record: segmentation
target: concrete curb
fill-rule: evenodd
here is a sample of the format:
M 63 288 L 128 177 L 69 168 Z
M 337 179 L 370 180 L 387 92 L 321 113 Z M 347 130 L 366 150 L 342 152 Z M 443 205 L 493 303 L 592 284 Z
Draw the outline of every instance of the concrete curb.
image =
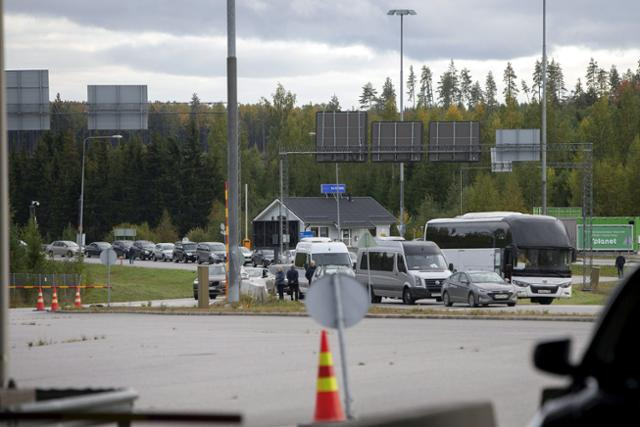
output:
M 551 315 L 524 315 L 520 316 L 514 315 L 507 315 L 501 316 L 497 315 L 485 314 L 466 315 L 456 314 L 449 315 L 443 314 L 406 314 L 392 313 L 386 314 L 372 313 L 366 315 L 365 318 L 378 319 L 445 319 L 468 320 L 498 320 L 521 321 L 560 321 L 583 322 L 594 322 L 598 316 L 583 316 L 569 315 L 565 316 Z M 301 312 L 226 312 L 204 311 L 173 311 L 156 309 L 143 311 L 135 310 L 101 310 L 97 311 L 83 310 L 82 311 L 62 310 L 58 313 L 73 314 L 131 314 L 154 315 L 197 316 L 254 316 L 258 317 L 262 316 L 277 317 L 309 317 L 307 313 Z

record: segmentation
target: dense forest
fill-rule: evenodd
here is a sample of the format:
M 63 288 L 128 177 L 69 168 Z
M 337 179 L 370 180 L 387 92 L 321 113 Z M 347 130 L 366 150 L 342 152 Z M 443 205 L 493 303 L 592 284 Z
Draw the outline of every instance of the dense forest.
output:
M 149 130 L 123 133 L 124 138 L 115 141 L 93 140 L 87 145 L 84 223 L 88 241 L 109 239 L 112 228 L 119 224 L 137 224 L 140 236 L 167 241 L 188 234 L 194 240 L 219 240 L 218 229 L 224 217 L 224 183 L 226 175 L 226 111 L 224 105 L 202 104 L 195 93 L 190 104 L 153 102 L 149 107 Z M 637 70 L 618 71 L 615 66 L 603 70 L 592 58 L 583 78 L 567 89 L 560 64 L 552 59 L 547 68 L 548 144 L 587 142 L 594 144 L 594 214 L 599 215 L 640 215 L 640 60 Z M 28 223 L 30 201 L 40 201 L 36 213 L 39 230 L 46 240 L 74 237 L 78 220 L 82 142 L 86 136 L 101 134 L 87 131 L 84 103 L 63 101 L 59 95 L 51 104 L 51 130 L 36 135 L 33 144 L 20 144 L 22 136 L 11 133 L 10 181 L 13 222 L 17 227 Z M 537 62 L 533 76 L 518 77 L 509 62 L 501 75 L 489 74 L 475 81 L 468 69 L 458 70 L 452 59 L 447 71 L 436 79 L 427 66 L 409 70 L 404 120 L 422 120 L 426 131 L 432 120 L 475 120 L 481 123 L 481 143 L 495 144 L 495 129 L 541 127 L 541 64 Z M 540 164 L 526 163 L 516 164 L 512 173 L 491 173 L 488 152 L 477 165 L 423 162 L 407 164 L 405 195 L 407 237 L 419 236 L 427 218 L 481 210 L 511 210 L 527 212 L 540 205 Z M 240 105 L 241 185 L 248 184 L 250 219 L 279 194 L 278 151 L 284 148 L 314 148 L 315 112 L 340 110 L 340 101 L 335 95 L 325 104 L 298 105 L 295 95 L 279 84 L 272 95 L 255 104 Z M 371 195 L 398 216 L 399 212 L 398 164 L 370 163 L 341 165 L 341 179 L 353 196 Z M 335 181 L 334 164 L 316 163 L 312 156 L 292 156 L 289 160 L 289 195 L 317 196 L 320 183 Z M 363 82 L 360 108 L 369 112 L 369 121 L 399 119 L 395 87 L 388 77 L 379 91 L 372 82 Z M 549 169 L 548 206 L 582 206 L 582 190 L 580 169 Z M 550 151 L 549 161 L 580 161 L 577 154 Z M 501 77 L 505 88 L 499 95 L 495 79 Z

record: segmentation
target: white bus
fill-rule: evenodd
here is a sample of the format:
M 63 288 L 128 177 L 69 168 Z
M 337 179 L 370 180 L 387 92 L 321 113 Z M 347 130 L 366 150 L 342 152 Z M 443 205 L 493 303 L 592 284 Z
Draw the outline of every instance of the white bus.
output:
M 550 304 L 554 298 L 569 298 L 571 294 L 571 275 L 570 266 L 575 257 L 575 250 L 571 245 L 566 229 L 560 220 L 550 216 L 532 215 L 510 212 L 482 212 L 470 213 L 452 218 L 431 220 L 426 223 L 424 238 L 437 244 L 442 250 L 448 262 L 452 264 L 456 270 L 479 270 L 494 271 L 511 280 L 518 290 L 518 298 L 530 298 L 533 303 Z

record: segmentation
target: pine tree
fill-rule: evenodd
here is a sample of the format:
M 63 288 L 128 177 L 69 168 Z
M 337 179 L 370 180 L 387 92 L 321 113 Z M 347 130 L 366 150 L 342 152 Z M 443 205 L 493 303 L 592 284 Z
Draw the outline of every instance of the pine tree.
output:
M 377 91 L 369 81 L 362 88 L 362 94 L 359 99 L 360 107 L 362 109 L 371 109 L 374 102 L 376 102 Z
M 598 71 L 597 80 L 597 88 L 598 96 L 605 96 L 608 92 L 608 75 L 607 71 L 603 69 L 599 69 Z
M 472 109 L 472 105 L 471 92 L 473 83 L 469 69 L 463 68 L 460 73 L 460 85 L 459 104 L 466 105 L 468 109 Z
M 421 70 L 420 86 L 420 90 L 418 96 L 418 107 L 422 107 L 424 108 L 433 106 L 433 94 L 432 73 L 429 67 L 423 66 Z
M 598 94 L 598 80 L 599 68 L 597 63 L 592 57 L 587 67 L 586 76 L 586 81 L 587 95 L 591 98 L 592 102 L 597 98 Z
M 556 62 L 552 59 L 547 68 L 547 90 L 549 94 L 548 97 L 555 103 L 561 102 L 564 98 L 564 94 L 566 91 L 563 74 L 560 64 Z
M 415 91 L 416 87 L 416 76 L 413 69 L 413 65 L 410 65 L 410 70 L 409 75 L 407 81 L 407 90 L 408 100 L 413 106 L 413 108 L 415 108 L 416 100 L 416 95 Z
M 396 95 L 394 87 L 390 78 L 388 76 L 384 83 L 381 95 L 378 100 L 377 109 L 382 112 L 386 119 L 392 119 L 397 112 Z
M 326 106 L 325 110 L 328 111 L 340 111 L 341 108 L 340 105 L 338 98 L 334 93 L 329 102 Z
M 503 81 L 505 85 L 503 92 L 505 99 L 505 103 L 512 99 L 516 97 L 518 92 L 517 81 L 517 77 L 514 71 L 510 62 L 508 62 L 503 75 Z
M 526 82 L 523 78 L 521 81 L 521 89 L 522 91 L 525 95 L 527 99 L 527 104 L 528 102 L 529 104 L 530 98 L 529 96 L 531 91 Z
M 481 104 L 485 103 L 484 95 L 480 82 L 476 80 L 475 84 L 472 86 L 470 94 L 470 98 L 471 108 L 473 108 L 479 104 Z
M 620 84 L 621 82 L 620 76 L 615 65 L 612 65 L 610 70 L 609 73 L 609 86 L 611 90 L 611 92 L 615 92 Z
M 459 100 L 459 92 L 457 71 L 453 60 L 451 60 L 448 69 L 441 76 L 438 85 L 438 94 L 441 105 L 446 108 Z
M 486 103 L 489 108 L 495 108 L 497 105 L 497 101 L 496 97 L 497 93 L 497 89 L 495 81 L 493 75 L 491 71 L 489 71 L 486 78 L 485 87 L 485 97 Z
M 538 101 L 540 101 L 542 97 L 542 61 L 536 60 L 534 67 L 534 71 L 532 77 L 533 83 L 532 90 L 532 94 L 533 94 L 532 98 Z

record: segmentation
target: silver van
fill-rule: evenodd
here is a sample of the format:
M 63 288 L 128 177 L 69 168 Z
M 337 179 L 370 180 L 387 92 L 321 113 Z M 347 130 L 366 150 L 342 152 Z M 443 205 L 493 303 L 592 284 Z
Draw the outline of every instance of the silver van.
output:
M 390 240 L 376 238 L 377 246 L 359 249 L 356 272 L 356 279 L 365 285 L 370 285 L 371 303 L 381 303 L 382 297 L 401 298 L 405 304 L 413 304 L 417 299 L 432 298 L 441 301 L 441 291 L 443 282 L 451 275 L 444 256 L 440 249 L 435 243 L 427 241 L 418 241 Z

